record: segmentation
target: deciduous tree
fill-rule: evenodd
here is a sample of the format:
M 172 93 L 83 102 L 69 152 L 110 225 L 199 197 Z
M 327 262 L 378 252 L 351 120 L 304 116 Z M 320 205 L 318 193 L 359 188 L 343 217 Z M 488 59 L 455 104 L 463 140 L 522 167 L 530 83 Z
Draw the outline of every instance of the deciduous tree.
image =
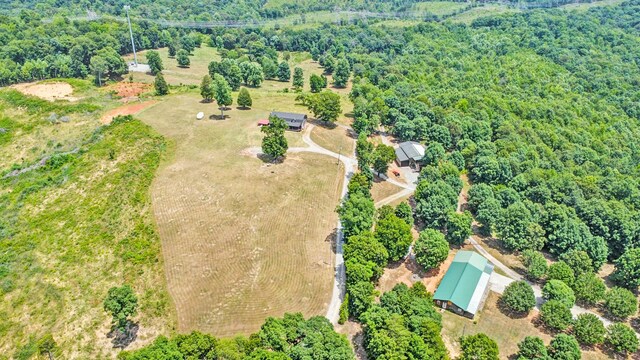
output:
M 548 353 L 552 359 L 556 360 L 581 360 L 581 354 L 580 347 L 577 341 L 573 336 L 565 334 L 559 334 L 551 340 L 548 350 Z
M 517 360 L 548 360 L 547 350 L 545 345 L 542 339 L 536 336 L 526 336 L 518 345 Z
M 631 290 L 636 290 L 640 285 L 640 248 L 632 248 L 625 251 L 622 256 L 615 261 L 615 270 L 611 277 L 614 281 L 622 286 Z
M 373 166 L 374 170 L 378 173 L 378 175 L 386 173 L 390 164 L 394 161 L 396 156 L 394 148 L 390 146 L 383 144 L 378 144 L 373 153 Z
M 389 253 L 389 259 L 392 261 L 398 261 L 406 255 L 409 247 L 413 240 L 411 232 L 411 227 L 404 221 L 393 214 L 393 213 L 381 219 L 380 219 L 376 225 L 375 236 L 378 241 L 385 246 Z
M 614 287 L 606 293 L 604 298 L 605 302 L 605 307 L 608 313 L 616 319 L 625 319 L 637 313 L 638 305 L 638 301 L 634 294 L 630 291 L 624 288 Z
M 536 298 L 531 285 L 524 281 L 515 281 L 508 285 L 505 289 L 501 297 L 502 303 L 508 307 L 512 311 L 519 313 L 528 313 L 536 304 Z
M 567 328 L 572 322 L 572 315 L 569 307 L 564 303 L 560 301 L 556 300 L 551 300 L 544 303 L 541 308 L 541 313 L 540 317 L 544 324 L 549 327 L 556 330 L 563 330 Z
M 201 82 L 200 89 L 200 93 L 202 97 L 206 102 L 210 102 L 213 98 L 214 94 L 214 88 L 213 88 L 211 79 L 209 75 L 205 75 L 202 80 Z
M 190 66 L 190 62 L 189 53 L 186 49 L 181 49 L 177 51 L 176 59 L 179 67 L 188 67 Z
M 271 157 L 275 161 L 282 156 L 284 156 L 288 148 L 287 140 L 284 134 L 287 127 L 286 121 L 276 116 L 270 116 L 269 121 L 269 126 L 262 126 L 261 131 L 265 134 L 262 141 L 262 151 Z
M 605 343 L 618 353 L 625 354 L 636 352 L 638 350 L 639 342 L 636 334 L 632 328 L 623 323 L 614 323 L 607 328 L 607 333 L 605 339 Z
M 341 88 L 345 87 L 347 83 L 350 76 L 351 70 L 349 62 L 345 58 L 341 58 L 337 63 L 335 71 L 333 78 L 335 86 Z
M 285 60 L 278 65 L 278 69 L 277 74 L 279 81 L 281 81 L 285 82 L 290 80 L 291 76 L 291 70 L 289 65 Z
M 297 91 L 302 90 L 302 89 L 304 85 L 304 77 L 302 68 L 298 67 L 294 67 L 293 82 L 293 86 Z
M 214 93 L 213 97 L 214 97 L 221 111 L 221 115 L 224 119 L 224 113 L 225 107 L 231 105 L 233 101 L 231 93 L 231 89 L 229 85 L 222 75 L 216 74 L 213 79 L 213 85 Z
M 583 273 L 577 277 L 573 287 L 577 301 L 593 306 L 603 299 L 606 291 L 606 287 L 603 280 L 592 273 Z
M 416 262 L 427 270 L 436 268 L 447 259 L 449 252 L 449 244 L 441 232 L 433 229 L 425 229 L 420 234 L 414 248 L 416 258 Z
M 573 327 L 573 332 L 577 340 L 581 343 L 587 345 L 603 344 L 606 331 L 603 323 L 596 315 L 588 313 L 578 315 Z
M 478 333 L 480 334 L 471 335 L 461 338 L 461 347 L 462 353 L 459 359 L 462 360 L 475 360 L 479 359 L 488 360 L 498 360 L 499 350 L 496 342 L 483 333 Z
M 462 245 L 471 234 L 472 232 L 471 225 L 473 220 L 471 215 L 467 210 L 463 213 L 450 212 L 447 217 L 446 226 L 446 238 L 449 243 L 458 246 Z
M 575 295 L 573 291 L 568 285 L 561 281 L 551 279 L 553 280 L 548 280 L 542 290 L 542 294 L 544 299 L 549 300 L 556 300 L 561 302 L 569 308 L 570 308 L 574 305 L 576 300 Z
M 162 61 L 158 52 L 154 50 L 149 50 L 146 54 L 146 59 L 152 75 L 156 75 L 164 69 L 163 66 Z
M 112 324 L 121 331 L 125 329 L 130 317 L 137 315 L 138 300 L 132 288 L 128 285 L 124 285 L 120 287 L 112 287 L 108 292 L 103 304 L 105 311 L 109 312 L 112 316 Z

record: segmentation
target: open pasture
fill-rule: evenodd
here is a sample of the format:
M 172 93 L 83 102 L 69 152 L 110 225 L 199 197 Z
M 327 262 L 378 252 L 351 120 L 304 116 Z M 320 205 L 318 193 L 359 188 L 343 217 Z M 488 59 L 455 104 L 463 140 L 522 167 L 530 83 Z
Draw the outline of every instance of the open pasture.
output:
M 176 305 L 180 332 L 197 329 L 221 336 L 250 333 L 257 330 L 267 316 L 280 316 L 285 312 L 299 311 L 307 315 L 323 315 L 331 296 L 334 257 L 331 240 L 337 217 L 334 211 L 339 198 L 343 171 L 332 158 L 314 154 L 289 154 L 283 163 L 273 165 L 247 153 L 246 148 L 260 145 L 262 136 L 255 122 L 275 108 L 285 111 L 303 111 L 294 103 L 295 94 L 253 91 L 254 107 L 250 110 L 229 110 L 227 120 L 210 120 L 209 115 L 219 114 L 214 104 L 202 104 L 197 93 L 174 95 L 139 114 L 140 118 L 151 125 L 173 143 L 175 155 L 160 168 L 152 187 L 153 209 L 162 243 L 168 287 Z M 291 146 L 303 146 L 300 133 L 286 133 Z M 207 116 L 199 121 L 194 118 L 197 111 L 204 111 Z

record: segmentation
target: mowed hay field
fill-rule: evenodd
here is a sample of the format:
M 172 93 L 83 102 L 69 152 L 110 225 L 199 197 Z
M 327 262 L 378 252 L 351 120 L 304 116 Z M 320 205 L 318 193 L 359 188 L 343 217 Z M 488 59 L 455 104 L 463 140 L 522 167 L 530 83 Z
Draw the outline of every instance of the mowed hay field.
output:
M 287 111 L 303 111 L 295 105 L 295 95 L 254 89 L 252 93 L 254 107 L 250 110 L 231 109 L 226 120 L 209 120 L 208 115 L 219 114 L 215 104 L 202 104 L 198 93 L 174 95 L 139 114 L 139 118 L 151 125 L 173 143 L 174 155 L 161 166 L 152 186 L 153 210 L 162 242 L 168 286 L 176 306 L 180 332 L 197 329 L 221 336 L 245 334 L 258 330 L 266 317 L 299 311 L 306 315 L 324 315 L 331 296 L 334 264 L 331 236 L 337 222 L 336 206 L 339 200 L 343 170 L 333 158 L 309 153 L 289 154 L 284 163 L 273 165 L 262 161 L 246 150 L 250 147 L 260 146 L 262 136 L 255 122 L 275 108 Z M 302 145 L 300 133 L 286 133 L 291 146 Z M 195 113 L 205 111 L 205 120 L 195 120 Z

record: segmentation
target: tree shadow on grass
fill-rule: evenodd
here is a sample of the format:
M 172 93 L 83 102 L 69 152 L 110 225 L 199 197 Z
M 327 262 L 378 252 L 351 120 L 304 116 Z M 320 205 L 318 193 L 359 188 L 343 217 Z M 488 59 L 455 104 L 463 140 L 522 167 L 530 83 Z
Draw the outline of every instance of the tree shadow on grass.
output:
M 224 120 L 230 117 L 229 115 L 221 115 L 213 114 L 209 116 L 210 121 L 211 120 Z
M 273 157 L 267 154 L 263 153 L 258 153 L 260 154 L 257 154 L 258 159 L 267 164 L 270 164 L 275 165 L 283 163 L 286 157 L 284 156 L 279 157 L 274 159 Z
M 123 349 L 125 348 L 137 339 L 137 336 L 139 328 L 139 324 L 128 321 L 123 331 L 117 328 L 118 327 L 113 327 L 106 337 L 113 339 L 111 341 L 114 348 L 118 348 Z
M 331 249 L 334 255 L 336 253 L 337 239 L 337 228 L 334 228 L 330 234 L 325 238 L 325 242 L 329 242 L 331 245 Z
M 205 104 L 213 103 L 213 99 L 204 99 L 200 100 L 200 103 Z
M 333 128 L 334 130 L 337 126 L 335 123 L 327 121 L 320 120 L 313 118 L 315 119 L 312 119 L 308 120 L 308 122 L 319 127 L 332 130 Z

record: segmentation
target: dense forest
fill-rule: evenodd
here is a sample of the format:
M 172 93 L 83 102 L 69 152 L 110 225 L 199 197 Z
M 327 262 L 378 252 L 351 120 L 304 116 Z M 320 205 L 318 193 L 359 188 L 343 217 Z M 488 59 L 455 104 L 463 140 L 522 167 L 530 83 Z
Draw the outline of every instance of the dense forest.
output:
M 416 11 L 415 4 L 425 1 L 413 0 L 377 0 L 373 1 L 355 0 L 331 0 L 327 1 L 309 0 L 287 1 L 269 0 L 243 0 L 239 1 L 221 0 L 212 1 L 188 0 L 177 2 L 170 0 L 153 1 L 149 0 L 131 2 L 126 0 L 109 1 L 69 0 L 55 0 L 42 1 L 26 0 L 0 3 L 0 10 L 13 11 L 24 9 L 34 10 L 43 15 L 50 16 L 58 14 L 84 16 L 89 12 L 106 15 L 124 16 L 124 5 L 130 5 L 132 16 L 147 19 L 208 21 L 234 21 L 258 20 L 278 18 L 290 15 L 298 15 L 316 11 L 366 11 L 389 14 L 393 13 L 400 17 L 410 17 L 423 12 Z M 517 0 L 509 0 L 503 3 L 520 8 L 555 7 L 570 3 L 591 2 L 590 0 L 528 0 L 524 2 Z M 494 3 L 494 1 L 471 2 L 455 0 L 454 1 L 467 3 L 471 6 L 475 6 L 479 3 Z

